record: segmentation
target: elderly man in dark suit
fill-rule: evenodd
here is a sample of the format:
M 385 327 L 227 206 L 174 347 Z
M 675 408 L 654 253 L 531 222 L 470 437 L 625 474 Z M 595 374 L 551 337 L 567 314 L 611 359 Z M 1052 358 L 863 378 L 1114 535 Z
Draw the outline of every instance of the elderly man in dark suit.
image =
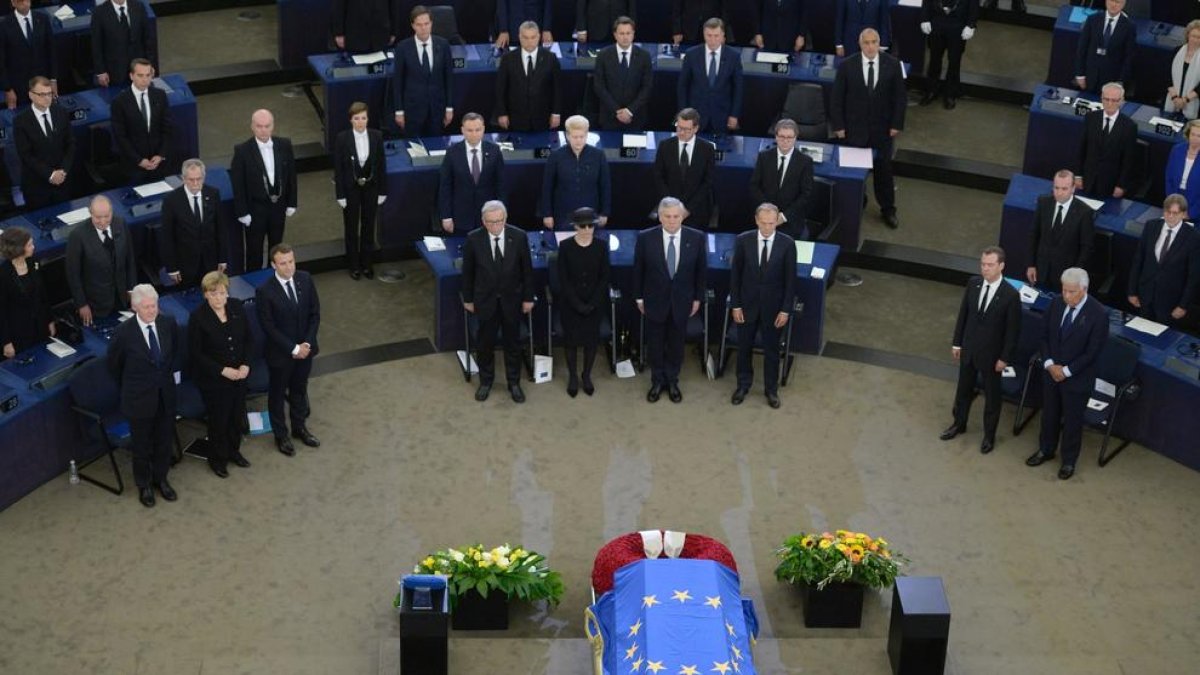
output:
M 685 225 L 707 228 L 710 222 L 714 200 L 715 154 L 711 143 L 696 136 L 700 126 L 700 115 L 695 109 L 685 108 L 678 113 L 675 120 L 675 134 L 659 143 L 655 158 L 653 173 L 659 199 L 670 196 L 675 197 L 683 203 L 686 210 Z
M 235 146 L 230 171 L 233 192 L 235 217 L 245 228 L 245 272 L 263 268 L 264 238 L 270 248 L 282 242 L 286 219 L 296 212 L 298 202 L 296 165 L 290 139 L 274 135 L 274 118 L 270 110 L 260 109 L 253 113 L 251 121 L 253 137 Z
M 717 18 L 728 24 L 730 19 L 726 0 L 671 0 L 671 22 L 672 40 L 675 45 L 685 44 L 692 45 L 702 41 L 704 23 L 713 18 Z
M 93 68 L 97 84 L 102 87 L 122 87 L 129 85 L 128 66 L 134 58 L 150 59 L 154 56 L 145 6 L 140 0 L 109 0 L 95 7 L 91 17 L 90 26 Z
M 160 179 L 172 171 L 167 160 L 172 139 L 172 126 L 166 92 L 152 85 L 155 70 L 147 59 L 135 59 L 131 62 L 129 72 L 131 87 L 122 90 L 113 100 L 111 106 L 113 136 L 120 153 L 127 180 L 135 184 Z
M 464 308 L 478 318 L 476 361 L 479 369 L 480 384 L 475 394 L 476 401 L 485 401 L 489 396 L 495 377 L 495 349 L 497 329 L 502 332 L 507 385 L 512 400 L 519 404 L 526 400 L 520 384 L 522 359 L 519 338 L 519 326 L 522 316 L 531 313 L 534 303 L 534 280 L 528 239 L 524 230 L 507 224 L 507 209 L 501 201 L 488 201 L 481 210 L 483 226 L 470 232 L 463 247 L 462 294 Z
M 219 191 L 216 187 L 205 184 L 206 168 L 201 160 L 193 158 L 184 161 L 181 176 L 184 184 L 167 194 L 162 203 L 162 218 L 158 236 L 161 261 L 172 280 L 181 288 L 194 288 L 209 271 L 226 271 L 229 258 L 229 226 L 221 212 Z
M 1105 0 L 1105 11 L 1091 15 L 1085 21 L 1080 31 L 1075 60 L 1075 80 L 1080 89 L 1098 94 L 1102 85 L 1116 80 L 1132 90 L 1132 65 L 1136 48 L 1137 29 L 1132 20 L 1124 14 L 1125 0 Z
M 1164 324 L 1175 325 L 1185 319 L 1189 307 L 1195 302 L 1200 291 L 1200 237 L 1191 223 L 1184 221 L 1189 206 L 1183 195 L 1171 194 L 1164 200 L 1163 217 L 1145 225 L 1133 259 L 1129 277 L 1128 300 L 1144 317 Z
M 795 239 L 808 239 L 806 220 L 810 196 L 813 188 L 813 164 L 812 159 L 795 148 L 799 128 L 793 120 L 785 118 L 775 124 L 776 147 L 763 150 L 759 153 L 750 182 L 750 200 L 759 204 L 766 202 L 776 206 L 780 220 L 779 225 L 782 231 Z
M 331 28 L 337 49 L 353 53 L 381 51 L 395 40 L 395 31 L 391 23 L 392 3 L 387 0 L 333 0 L 331 10 Z
M 335 142 L 334 165 L 335 200 L 342 210 L 344 240 L 348 272 L 352 279 L 357 280 L 361 277 L 373 278 L 373 257 L 376 247 L 375 236 L 377 212 L 387 198 L 387 180 L 383 138 L 380 130 L 368 128 L 368 108 L 366 103 L 355 101 L 348 110 L 352 128 L 340 131 Z
M 481 211 L 485 203 L 494 200 L 503 200 L 504 159 L 498 145 L 484 138 L 484 120 L 480 114 L 472 112 L 464 115 L 461 128 L 464 140 L 449 147 L 441 163 L 438 199 L 442 228 L 447 233 L 465 234 L 481 225 Z
M 107 355 L 108 368 L 117 382 L 120 395 L 120 411 L 129 421 L 135 482 L 139 492 L 139 502 L 146 507 L 155 507 L 155 486 L 166 501 L 175 501 L 178 495 L 167 479 L 172 460 L 172 449 L 176 404 L 175 373 L 180 366 L 181 334 L 173 318 L 159 313 L 157 292 L 150 284 L 141 284 L 132 289 L 131 297 L 135 318 L 125 321 L 116 328 L 109 343 Z
M 776 52 L 801 52 L 804 48 L 808 29 L 806 25 L 804 0 L 760 0 L 756 4 L 758 29 L 752 40 L 752 44 L 759 49 Z
M 838 65 L 830 106 L 830 123 L 836 137 L 851 146 L 872 148 L 875 152 L 873 176 L 875 197 L 886 225 L 894 229 L 900 225 L 896 213 L 892 157 L 895 137 L 903 130 L 907 101 L 902 65 L 896 58 L 880 51 L 879 32 L 868 27 L 859 36 L 860 53 L 847 58 Z
M 795 239 L 777 229 L 780 211 L 774 204 L 763 202 L 755 210 L 756 230 L 747 231 L 737 236 L 731 268 L 730 285 L 730 301 L 732 317 L 738 328 L 737 386 L 731 400 L 733 405 L 741 405 L 753 384 L 753 349 L 756 334 L 760 335 L 764 360 L 764 392 L 770 408 L 779 408 L 781 404 L 778 393 L 780 358 L 780 334 L 787 326 L 795 299 L 796 259 Z
M 432 34 L 432 21 L 429 9 L 419 4 L 409 14 L 414 35 L 396 44 L 394 52 L 392 92 L 394 101 L 394 117 L 397 127 L 409 138 L 441 135 L 453 118 L 452 95 L 452 61 L 449 43 L 443 38 Z
M 652 384 L 647 394 L 648 402 L 657 402 L 665 389 L 673 403 L 683 400 L 678 381 L 684 355 L 687 320 L 698 312 L 706 291 L 707 251 L 705 235 L 698 230 L 682 225 L 685 212 L 682 202 L 673 196 L 661 199 L 657 210 L 660 226 L 648 228 L 639 233 L 635 246 L 633 270 L 633 293 L 638 310 L 645 316 L 645 340 L 648 360 L 652 370 Z
M 641 131 L 645 126 L 648 114 L 647 106 L 653 81 L 650 55 L 643 49 L 633 44 L 635 28 L 634 21 L 628 17 L 619 17 L 613 27 L 614 44 L 602 49 L 597 56 L 593 78 L 593 89 L 599 102 L 599 116 L 598 123 L 601 129 L 612 130 Z
M 561 68 L 557 57 L 551 50 L 539 46 L 539 28 L 535 22 L 524 22 L 519 31 L 520 48 L 508 51 L 502 56 L 497 68 L 495 116 L 497 123 L 503 129 L 521 132 L 544 131 L 558 128 L 561 120 L 563 86 L 561 79 Z
M 40 75 L 49 78 L 56 96 L 58 92 L 57 81 L 57 56 L 53 44 L 52 26 L 47 13 L 31 11 L 31 0 L 11 0 L 13 12 L 0 20 L 0 90 L 4 91 L 6 104 L 9 109 L 16 109 L 20 98 L 19 94 L 33 77 Z
M 699 111 L 702 119 L 702 130 L 716 133 L 737 130 L 743 102 L 743 70 L 739 51 L 725 45 L 725 24 L 721 19 L 713 18 L 705 22 L 703 30 L 704 44 L 687 49 L 677 85 L 678 108 L 691 107 Z
M 1107 308 L 1088 295 L 1089 277 L 1083 268 L 1071 267 L 1061 274 L 1062 295 L 1054 297 L 1045 313 L 1045 328 L 1040 352 L 1044 360 L 1042 424 L 1039 439 L 1039 449 L 1025 461 L 1028 466 L 1035 467 L 1055 457 L 1061 439 L 1062 459 L 1058 479 L 1067 480 L 1073 476 L 1081 447 L 1084 410 L 1095 383 L 1096 366 L 1108 336 L 1109 324 Z
M 74 168 L 75 142 L 69 114 L 60 106 L 52 104 L 53 94 L 49 79 L 37 75 L 29 83 L 28 95 L 32 105 L 18 113 L 13 121 L 13 135 L 21 167 L 21 186 L 27 210 L 32 211 L 53 204 L 70 200 L 68 177 Z
M 1123 198 L 1137 178 L 1135 160 L 1138 130 L 1137 123 L 1120 112 L 1124 101 L 1124 88 L 1120 83 L 1110 82 L 1102 88 L 1101 96 L 1102 110 L 1089 112 L 1084 121 L 1084 133 L 1080 143 L 1078 167 L 1079 171 L 1075 177 L 1075 188 L 1096 198 L 1105 199 L 1112 197 Z
M 103 318 L 129 306 L 128 292 L 136 284 L 137 270 L 131 237 L 123 222 L 113 216 L 111 202 L 104 195 L 96 195 L 89 204 L 90 220 L 75 227 L 69 235 L 66 253 L 66 274 L 73 302 L 83 324 L 88 327 L 97 319 Z
M 1053 194 L 1039 197 L 1036 205 L 1034 225 L 1031 234 L 1029 265 L 1026 271 L 1026 278 L 1030 284 L 1057 292 L 1059 279 L 1063 271 L 1072 267 L 1086 267 L 1091 255 L 1094 233 L 1094 211 L 1087 205 L 1074 197 L 1074 176 L 1069 170 L 1059 170 L 1053 180 Z
M 271 264 L 275 272 L 256 289 L 256 307 L 265 339 L 265 353 L 269 374 L 268 411 L 277 449 L 286 456 L 294 456 L 295 449 L 289 438 L 288 417 L 291 421 L 291 436 L 310 447 L 320 447 L 320 441 L 308 430 L 307 421 L 311 411 L 307 388 L 313 361 L 319 351 L 317 336 L 320 325 L 320 303 L 314 282 L 307 272 L 296 269 L 294 249 L 285 242 L 272 247 L 270 254 Z M 285 401 L 288 413 L 285 417 Z
M 636 19 L 638 2 L 634 0 L 577 0 L 575 20 L 575 37 L 580 44 L 591 43 L 603 44 L 609 41 L 610 34 L 617 20 L 622 17 Z
M 495 27 L 496 34 L 495 47 L 503 49 L 509 45 L 512 37 L 518 34 L 520 25 L 527 21 L 533 21 L 542 27 L 542 44 L 549 44 L 555 41 L 550 29 L 552 0 L 496 0 Z
M 965 432 L 977 379 L 982 379 L 985 396 L 984 433 L 980 449 L 985 455 L 993 450 L 1002 404 L 1001 379 L 1006 368 L 1013 362 L 1020 332 L 1021 306 L 1018 292 L 1004 280 L 1005 253 L 1000 247 L 991 246 L 984 249 L 980 258 L 980 276 L 971 278 L 964 293 L 955 327 L 952 345 L 952 357 L 960 365 L 953 410 L 953 424 L 940 434 L 941 440 L 949 440 Z

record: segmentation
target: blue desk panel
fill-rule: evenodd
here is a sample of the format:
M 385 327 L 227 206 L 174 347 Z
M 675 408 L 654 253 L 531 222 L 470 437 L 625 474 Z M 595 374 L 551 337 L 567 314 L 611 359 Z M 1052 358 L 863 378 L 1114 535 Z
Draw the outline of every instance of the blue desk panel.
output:
M 1175 54 L 1185 40 L 1182 27 L 1145 19 L 1132 19 L 1137 29 L 1137 42 L 1133 59 L 1131 78 L 1137 85 L 1133 93 L 1136 100 L 1161 103 L 1170 84 L 1170 67 Z M 1086 10 L 1065 5 L 1060 8 L 1054 27 L 1052 47 L 1047 82 L 1060 87 L 1074 87 L 1076 51 Z

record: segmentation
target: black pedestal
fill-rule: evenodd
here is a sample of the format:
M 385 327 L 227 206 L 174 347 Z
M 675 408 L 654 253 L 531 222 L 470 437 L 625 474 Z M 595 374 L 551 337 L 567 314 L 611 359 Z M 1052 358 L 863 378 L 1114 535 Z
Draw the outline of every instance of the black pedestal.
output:
M 864 593 L 864 587 L 858 584 L 844 583 L 830 583 L 819 591 L 815 584 L 802 586 L 802 604 L 805 626 L 811 628 L 857 628 L 861 626 L 861 622 Z
M 402 675 L 448 675 L 448 642 L 449 622 L 448 589 L 444 587 L 431 589 L 402 587 L 402 601 L 400 607 L 400 662 Z
M 940 577 L 898 577 L 894 586 L 888 644 L 888 654 L 894 675 L 941 675 L 944 671 L 951 613 Z
M 508 630 L 509 603 L 507 595 L 494 590 L 484 599 L 477 591 L 472 590 L 459 596 L 451 618 L 453 630 Z

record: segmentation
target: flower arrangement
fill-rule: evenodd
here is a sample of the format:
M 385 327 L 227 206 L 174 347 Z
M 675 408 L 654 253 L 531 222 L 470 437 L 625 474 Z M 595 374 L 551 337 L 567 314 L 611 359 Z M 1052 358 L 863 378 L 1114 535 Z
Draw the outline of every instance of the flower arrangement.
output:
M 415 566 L 414 573 L 447 575 L 452 607 L 457 605 L 459 597 L 474 590 L 485 600 L 491 591 L 498 591 L 509 597 L 528 601 L 544 599 L 557 605 L 564 591 L 561 575 L 547 566 L 545 556 L 519 547 L 512 548 L 507 544 L 490 549 L 477 544 L 461 549 L 450 548 L 432 553 Z M 397 595 L 395 603 L 399 606 L 401 596 Z
M 776 579 L 793 584 L 799 582 L 816 585 L 819 590 L 832 582 L 844 582 L 877 589 L 891 586 L 899 572 L 899 567 L 909 561 L 901 555 L 892 551 L 884 538 L 873 538 L 867 534 L 838 529 L 833 533 L 803 533 L 789 537 L 775 553 L 781 561 L 775 570 Z

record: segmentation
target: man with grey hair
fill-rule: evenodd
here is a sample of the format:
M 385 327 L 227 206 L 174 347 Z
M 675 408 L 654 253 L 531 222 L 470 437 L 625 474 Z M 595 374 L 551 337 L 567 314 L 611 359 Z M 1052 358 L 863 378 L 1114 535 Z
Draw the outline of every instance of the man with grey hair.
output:
M 1075 177 L 1075 187 L 1090 196 L 1101 199 L 1125 197 L 1126 191 L 1133 188 L 1137 179 L 1135 159 L 1138 129 L 1136 122 L 1120 112 L 1124 102 L 1125 88 L 1118 82 L 1111 82 L 1103 86 L 1101 93 L 1102 109 L 1090 112 L 1084 119 L 1084 132 L 1081 140 L 1077 167 L 1079 172 Z
M 779 218 L 778 226 L 782 232 L 795 239 L 805 239 L 808 235 L 806 220 L 810 196 L 813 189 L 813 161 L 805 154 L 797 150 L 798 125 L 790 118 L 783 118 L 775 124 L 775 147 L 765 149 L 759 152 L 750 181 L 750 192 L 752 203 L 771 203 L 777 207 Z
M 234 215 L 245 228 L 245 264 L 243 271 L 259 270 L 264 267 L 264 239 L 268 248 L 283 241 L 286 218 L 295 214 L 298 202 L 297 174 L 292 143 L 288 138 L 274 135 L 274 116 L 269 110 L 259 109 L 253 113 L 251 121 L 253 137 L 235 146 L 230 168 L 230 176 L 234 199 Z
M 1033 468 L 1054 458 L 1061 438 L 1062 460 L 1058 478 L 1064 480 L 1072 478 L 1080 451 L 1084 410 L 1095 382 L 1096 365 L 1107 339 L 1109 327 L 1107 309 L 1098 301 L 1088 297 L 1089 276 L 1085 269 L 1072 266 L 1061 273 L 1062 294 L 1053 299 L 1044 315 L 1045 323 L 1040 352 L 1043 359 L 1043 406 L 1039 448 L 1025 463 Z
M 66 275 L 73 302 L 84 326 L 91 326 L 94 319 L 104 318 L 128 306 L 128 293 L 136 282 L 137 270 L 131 237 L 122 220 L 114 216 L 111 202 L 104 195 L 96 195 L 89 204 L 90 220 L 73 228 L 68 238 L 66 254 Z
M 688 319 L 698 312 L 706 291 L 707 251 L 705 235 L 698 230 L 682 225 L 686 210 L 681 201 L 673 197 L 664 197 L 656 208 L 661 227 L 651 227 L 640 232 L 635 245 L 633 269 L 633 293 L 638 311 L 645 316 L 645 344 L 652 375 L 652 384 L 646 399 L 653 404 L 666 389 L 672 402 L 678 403 L 683 399 L 678 383 L 684 355 L 684 346 Z
M 163 200 L 161 226 L 158 232 L 159 253 L 164 267 L 175 284 L 181 289 L 195 287 L 206 273 L 216 270 L 225 271 L 229 258 L 228 250 L 229 226 L 221 214 L 219 190 L 205 183 L 206 167 L 198 158 L 184 160 L 181 173 L 183 185 L 167 194 Z
M 483 227 L 470 231 L 463 247 L 462 294 L 464 309 L 478 318 L 477 350 L 476 359 L 479 370 L 480 384 L 475 395 L 476 400 L 482 402 L 488 398 L 495 377 L 494 356 L 497 329 L 501 330 L 504 348 L 504 361 L 509 392 L 514 403 L 524 403 L 525 396 L 520 385 L 522 359 L 519 338 L 521 316 L 531 313 L 534 302 L 534 281 L 528 239 L 525 231 L 507 224 L 507 210 L 502 201 L 493 200 L 485 203 L 481 210 Z
M 120 324 L 114 332 L 108 346 L 107 359 L 108 368 L 118 385 L 120 396 L 120 411 L 129 420 L 135 482 L 138 488 L 140 503 L 147 508 L 155 505 L 155 486 L 166 501 L 174 501 L 178 496 L 167 480 L 172 458 L 172 443 L 176 404 L 175 373 L 178 368 L 180 338 L 178 328 L 173 318 L 159 312 L 157 291 L 150 284 L 140 284 L 133 288 L 130 295 L 135 317 Z

